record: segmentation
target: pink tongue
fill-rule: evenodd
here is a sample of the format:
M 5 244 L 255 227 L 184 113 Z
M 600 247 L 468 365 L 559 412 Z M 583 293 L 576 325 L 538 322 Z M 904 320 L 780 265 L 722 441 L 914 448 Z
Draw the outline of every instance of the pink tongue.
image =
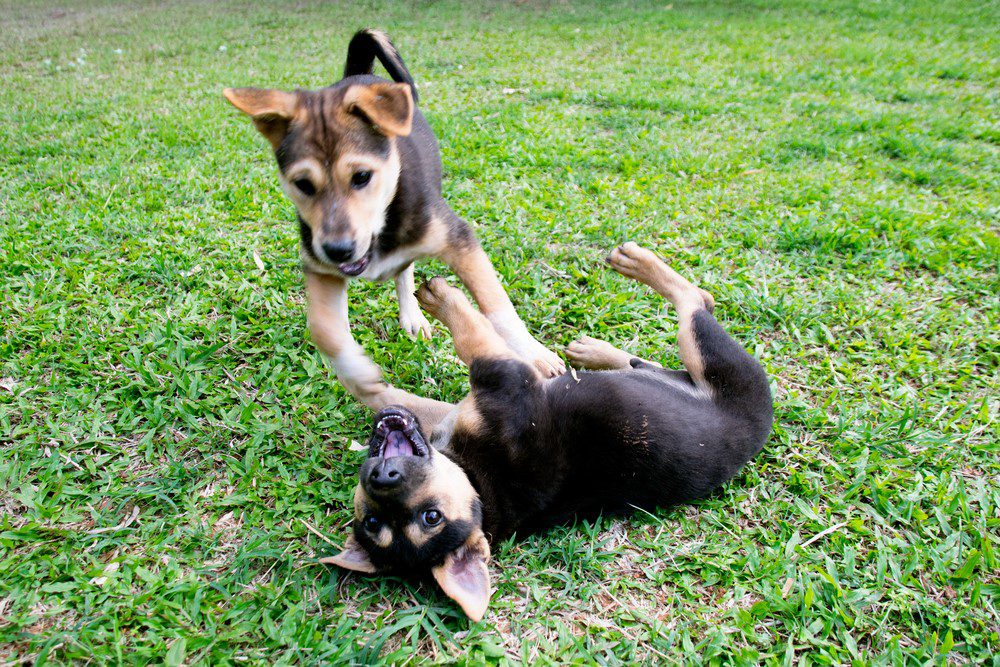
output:
M 408 440 L 402 432 L 398 431 L 393 431 L 388 434 L 386 444 L 383 453 L 383 458 L 389 458 L 413 454 L 413 449 Z

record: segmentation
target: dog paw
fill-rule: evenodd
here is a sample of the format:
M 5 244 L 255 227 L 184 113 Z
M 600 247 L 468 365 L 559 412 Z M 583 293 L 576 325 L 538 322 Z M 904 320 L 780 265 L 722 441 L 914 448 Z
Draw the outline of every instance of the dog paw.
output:
M 714 313 L 715 302 L 714 297 L 707 291 L 698 287 L 698 290 L 704 302 L 704 308 L 710 313 Z
M 431 324 L 418 308 L 414 308 L 409 312 L 401 311 L 399 315 L 399 323 L 402 329 L 412 338 L 416 338 L 430 339 L 433 335 L 433 329 Z
M 566 354 L 570 361 L 574 364 L 585 369 L 594 370 L 601 370 L 621 368 L 628 368 L 631 356 L 607 342 L 587 336 L 582 336 L 567 347 Z
M 555 377 L 566 372 L 566 365 L 560 357 L 537 341 L 534 337 L 529 334 L 525 326 L 513 310 L 488 313 L 487 318 L 512 351 L 519 357 L 536 368 L 542 377 L 547 378 Z
M 554 378 L 566 373 L 566 367 L 565 362 L 555 354 L 550 352 L 545 358 L 536 358 L 533 364 L 544 378 Z
M 382 379 L 381 370 L 365 356 L 361 348 L 355 345 L 343 351 L 332 359 L 337 378 L 349 393 L 367 405 L 371 405 L 374 398 L 386 390 L 388 386 Z
M 649 279 L 662 262 L 656 254 L 649 250 L 641 247 L 633 242 L 627 242 L 615 248 L 606 259 L 613 269 L 625 276 L 641 280 Z
M 435 276 L 421 285 L 416 292 L 416 297 L 422 308 L 439 320 L 445 308 L 452 302 L 462 296 L 460 290 L 448 284 L 443 277 Z
M 556 354 L 545 347 L 533 339 L 531 339 L 531 343 L 525 346 L 522 352 L 512 347 L 517 354 L 533 365 L 544 378 L 552 378 L 564 374 L 566 370 L 565 362 Z

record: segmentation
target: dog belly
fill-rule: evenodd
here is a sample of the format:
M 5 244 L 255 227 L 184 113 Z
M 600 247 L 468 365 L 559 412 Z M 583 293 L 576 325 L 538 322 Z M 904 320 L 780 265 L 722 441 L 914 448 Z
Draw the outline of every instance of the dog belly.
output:
M 557 447 L 569 464 L 562 504 L 576 503 L 583 511 L 598 502 L 611 511 L 625 503 L 665 506 L 703 497 L 735 474 L 762 447 L 751 424 L 722 410 L 708 397 L 678 386 L 676 381 L 645 372 L 611 371 L 564 376 L 550 382 L 547 392 L 555 424 L 551 431 L 556 442 L 539 447 Z

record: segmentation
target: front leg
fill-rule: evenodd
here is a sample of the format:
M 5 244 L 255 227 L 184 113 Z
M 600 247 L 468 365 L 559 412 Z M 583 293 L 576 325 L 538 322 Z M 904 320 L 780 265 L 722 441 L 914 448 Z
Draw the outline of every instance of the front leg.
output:
M 383 381 L 379 367 L 372 362 L 353 338 L 349 328 L 346 280 L 335 276 L 306 272 L 306 281 L 308 304 L 308 324 L 313 342 L 332 361 L 337 377 L 350 394 L 375 412 L 391 405 L 400 405 L 409 409 L 416 414 L 423 427 L 429 432 L 453 409 L 451 404 L 417 396 L 391 386 Z
M 396 292 L 399 305 L 399 322 L 402 329 L 412 337 L 416 338 L 420 337 L 428 339 L 432 336 L 432 327 L 422 312 L 414 295 L 415 285 L 413 264 L 409 264 L 405 269 L 396 276 L 395 281 Z
M 481 358 L 524 360 L 515 354 L 483 314 L 475 309 L 462 291 L 450 285 L 439 275 L 424 283 L 417 292 L 416 297 L 424 309 L 448 328 L 452 336 L 456 352 L 463 363 L 471 367 L 474 360 Z
M 464 245 L 451 245 L 442 252 L 442 258 L 453 270 L 470 292 L 481 310 L 496 331 L 517 355 L 537 368 L 543 377 L 554 377 L 565 372 L 565 364 L 557 355 L 546 348 L 532 337 L 516 312 L 489 259 L 480 246 L 473 241 Z

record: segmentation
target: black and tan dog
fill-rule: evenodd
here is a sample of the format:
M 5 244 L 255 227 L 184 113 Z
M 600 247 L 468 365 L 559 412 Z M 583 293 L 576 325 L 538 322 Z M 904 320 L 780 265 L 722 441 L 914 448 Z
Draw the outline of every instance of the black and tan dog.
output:
M 387 36 L 379 31 L 362 30 L 349 43 L 343 80 L 317 91 L 286 91 L 251 88 L 225 89 L 225 99 L 252 118 L 255 126 L 274 148 L 282 188 L 297 207 L 301 236 L 300 255 L 306 274 L 309 325 L 314 342 L 333 362 L 339 379 L 354 396 L 375 410 L 398 401 L 402 393 L 382 381 L 380 369 L 370 361 L 351 335 L 348 320 L 347 287 L 348 279 L 395 280 L 401 327 L 412 335 L 429 335 L 431 330 L 414 297 L 414 260 L 434 255 L 449 265 L 468 288 L 481 309 L 509 346 L 547 377 L 564 371 L 564 362 L 529 335 L 470 228 L 441 198 L 441 158 L 433 132 L 416 106 L 417 92 L 411 75 Z M 422 418 L 438 419 L 450 408 L 445 404 L 424 398 L 412 407 Z M 376 57 L 395 81 L 371 75 Z
M 516 533 L 527 534 L 573 516 L 681 503 L 704 497 L 736 474 L 763 447 L 772 425 L 772 403 L 768 380 L 761 366 L 712 318 L 713 298 L 673 271 L 651 252 L 631 243 L 619 247 L 607 259 L 615 270 L 648 285 L 673 304 L 679 314 L 678 345 L 685 371 L 672 371 L 634 357 L 603 342 L 584 337 L 568 347 L 569 358 L 590 371 L 546 379 L 518 356 L 459 290 L 435 277 L 416 294 L 421 304 L 451 330 L 458 355 L 470 368 L 471 393 L 438 422 L 416 418 L 406 401 L 378 413 L 354 499 L 355 522 L 343 552 L 322 561 L 360 572 L 430 571 L 443 589 L 475 621 L 485 613 L 490 593 L 487 565 L 491 544 Z

